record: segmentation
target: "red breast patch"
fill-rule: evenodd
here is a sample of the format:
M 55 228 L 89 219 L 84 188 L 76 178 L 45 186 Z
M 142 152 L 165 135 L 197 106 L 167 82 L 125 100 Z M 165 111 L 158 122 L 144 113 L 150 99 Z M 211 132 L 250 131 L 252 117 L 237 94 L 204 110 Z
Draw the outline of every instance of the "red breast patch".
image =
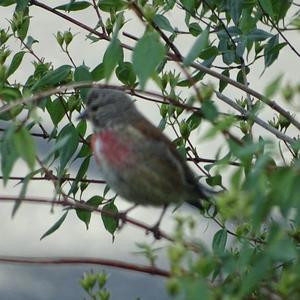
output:
M 127 143 L 124 142 L 113 130 L 108 130 L 103 132 L 93 134 L 91 142 L 92 148 L 97 162 L 100 164 L 102 160 L 105 160 L 113 166 L 117 167 L 121 167 L 128 162 L 129 147 Z

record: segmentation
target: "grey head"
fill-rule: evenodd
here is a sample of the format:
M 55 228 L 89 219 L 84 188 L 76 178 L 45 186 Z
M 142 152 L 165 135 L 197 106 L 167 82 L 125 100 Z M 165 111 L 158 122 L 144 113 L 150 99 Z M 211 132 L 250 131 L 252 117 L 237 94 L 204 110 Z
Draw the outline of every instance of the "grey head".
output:
M 135 118 L 139 117 L 140 113 L 136 109 L 134 104 L 132 101 L 124 92 L 112 89 L 102 88 L 95 88 L 90 91 L 87 101 L 86 110 L 83 114 L 81 118 L 85 118 L 91 121 L 95 129 L 98 130 L 104 129 L 113 125 L 123 124 L 131 121 Z

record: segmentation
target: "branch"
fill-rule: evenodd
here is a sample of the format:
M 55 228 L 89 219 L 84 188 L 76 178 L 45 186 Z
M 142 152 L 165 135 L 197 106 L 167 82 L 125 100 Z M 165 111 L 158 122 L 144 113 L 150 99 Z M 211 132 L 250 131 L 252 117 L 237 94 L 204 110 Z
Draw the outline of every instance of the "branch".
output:
M 100 38 L 106 40 L 110 40 L 106 34 L 98 32 L 98 31 L 82 23 L 55 9 L 50 7 L 45 4 L 35 0 L 30 0 L 30 4 L 33 5 L 37 6 L 50 12 L 55 14 L 60 17 L 61 17 L 66 20 L 94 34 Z
M 97 36 L 101 39 L 108 41 L 112 40 L 111 39 L 109 36 L 104 33 L 101 33 L 93 28 L 88 26 L 77 20 L 72 18 L 65 14 L 50 7 L 45 4 L 35 0 L 30 0 L 31 5 L 34 5 L 46 10 L 57 15 L 58 16 L 70 22 L 93 34 Z M 133 48 L 132 47 L 125 44 L 121 43 L 121 46 L 129 50 L 133 50 Z
M 267 105 L 276 111 L 283 116 L 293 124 L 296 128 L 300 130 L 300 124 L 295 118 L 291 116 L 290 112 L 284 109 L 275 102 L 267 98 L 258 92 L 240 83 L 213 70 L 201 64 L 193 62 L 191 66 L 192 66 L 196 69 L 210 75 L 235 87 L 253 96 Z
M 280 30 L 276 24 L 274 23 L 272 19 L 269 15 L 263 8 L 260 3 L 260 1 L 258 1 L 259 6 L 263 13 L 267 18 L 272 25 L 278 33 L 282 38 L 289 46 L 295 54 L 299 57 L 300 57 L 300 54 L 296 49 L 288 40 Z
M 116 214 L 106 210 L 103 210 L 100 208 L 95 209 L 95 207 L 90 206 L 82 202 L 70 200 L 70 199 L 65 197 L 63 200 L 54 200 L 45 198 L 25 197 L 20 198 L 16 196 L 6 196 L 2 195 L 0 198 L 0 202 L 9 201 L 7 202 L 16 201 L 21 201 L 34 204 L 61 205 L 59 206 L 68 207 L 74 209 L 78 208 L 106 215 L 116 219 L 120 219 L 120 214 Z M 159 236 L 169 241 L 175 241 L 171 237 L 159 229 L 157 233 L 157 229 L 150 226 L 144 223 L 138 221 L 125 215 L 126 216 L 122 215 L 122 220 L 125 222 L 140 228 L 144 230 L 148 233 L 148 232 L 152 232 L 153 234 L 158 233 Z M 197 246 L 191 244 L 186 245 L 196 250 Z
M 31 264 L 29 265 L 38 264 L 51 264 L 60 265 L 69 264 L 73 265 L 82 264 L 90 264 L 106 266 L 138 272 L 161 276 L 164 277 L 170 277 L 170 273 L 168 271 L 155 267 L 143 265 L 135 264 L 128 263 L 123 261 L 106 259 L 101 258 L 83 257 L 34 257 L 12 256 L 0 256 L 0 263 L 17 264 Z
M 250 113 L 233 101 L 219 92 L 215 91 L 216 94 L 218 98 L 238 111 L 243 115 L 247 116 L 247 119 L 252 119 L 255 123 L 259 125 L 268 131 L 273 134 L 278 138 L 289 143 L 290 144 L 292 144 L 296 142 L 296 140 L 288 136 L 275 128 L 264 121 L 258 117 Z
M 89 82 L 78 82 L 66 85 L 40 92 L 30 97 L 25 98 L 16 100 L 9 104 L 3 105 L 0 109 L 0 114 L 4 112 L 8 111 L 18 105 L 23 104 L 28 104 L 36 101 L 36 102 L 57 93 L 61 93 L 71 89 L 74 89 L 87 87 L 110 88 L 114 89 L 121 90 L 135 96 L 142 98 L 142 99 L 159 103 L 166 103 L 166 101 L 177 107 L 180 107 L 189 111 L 198 111 L 201 115 L 201 109 L 197 107 L 194 107 L 183 104 L 170 97 L 159 94 L 154 92 L 141 90 L 140 89 L 132 90 L 126 87 Z M 261 126 L 273 134 L 277 137 L 289 143 L 293 143 L 296 141 L 287 136 L 257 117 L 251 116 L 257 124 Z M 241 107 L 230 99 L 224 95 L 216 91 L 217 97 L 235 109 L 241 112 L 244 116 L 249 118 L 248 112 Z M 33 136 L 39 136 L 37 137 L 47 138 L 48 136 L 44 134 L 32 133 Z M 145 97 L 140 94 L 145 94 L 154 97 L 159 98 L 164 100 L 150 99 L 149 97 Z M 5 129 L 0 128 L 0 131 L 4 131 Z
M 74 181 L 77 179 L 74 177 L 66 177 L 58 178 L 56 177 L 55 179 L 51 178 L 51 179 L 47 176 L 42 176 L 44 177 L 31 177 L 30 180 L 34 180 L 39 181 L 44 180 L 53 180 L 62 182 L 69 181 Z M 87 179 L 81 179 L 80 182 L 92 183 L 99 184 L 104 184 L 107 182 L 103 180 Z M 27 177 L 17 176 L 13 176 L 6 178 L 9 180 L 17 180 L 22 181 Z M 0 180 L 4 178 L 3 176 L 0 176 Z

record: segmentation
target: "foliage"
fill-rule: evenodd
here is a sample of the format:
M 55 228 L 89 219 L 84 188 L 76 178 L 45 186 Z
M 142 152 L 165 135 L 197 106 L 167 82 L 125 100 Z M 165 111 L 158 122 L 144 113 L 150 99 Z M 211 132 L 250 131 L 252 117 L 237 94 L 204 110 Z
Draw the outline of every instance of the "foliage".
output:
M 82 35 L 86 34 L 86 48 L 92 43 L 101 46 L 106 42 L 106 47 L 96 65 L 78 64 L 72 56 L 72 44 L 77 36 L 70 30 L 53 33 L 58 46 L 66 56 L 66 62 L 57 66 L 35 53 L 35 44 L 40 42 L 30 35 L 31 11 L 31 6 L 49 7 L 33 0 L 0 0 L 0 6 L 16 9 L 10 19 L 8 28 L 0 28 L 0 118 L 3 133 L 0 146 L 2 175 L 5 185 L 10 180 L 13 167 L 19 158 L 26 162 L 28 170 L 14 213 L 26 199 L 27 184 L 37 173 L 51 180 L 55 188 L 55 198 L 66 206 L 62 216 L 41 238 L 53 233 L 62 226 L 70 211 L 75 209 L 77 217 L 88 228 L 93 210 L 100 212 L 105 229 L 115 237 L 118 226 L 118 198 L 109 196 L 107 186 L 102 195 L 95 195 L 87 201 L 85 194 L 91 184 L 87 177 L 91 155 L 89 144 L 91 135 L 85 121 L 77 122 L 75 117 L 84 109 L 88 89 L 94 81 L 100 86 L 114 86 L 131 92 L 137 100 L 142 97 L 153 101 L 160 100 L 161 129 L 170 127 L 177 136 L 174 143 L 182 155 L 199 167 L 199 176 L 203 176 L 209 186 L 226 191 L 215 198 L 215 203 L 206 206 L 203 216 L 220 227 L 213 237 L 211 247 L 207 247 L 195 236 L 193 219 L 177 218 L 171 242 L 167 249 L 170 267 L 170 274 L 166 287 L 171 297 L 177 299 L 299 299 L 300 261 L 300 211 L 299 192 L 300 178 L 298 105 L 300 82 L 284 83 L 284 74 L 276 74 L 272 79 L 264 77 L 264 72 L 280 59 L 283 48 L 298 60 L 300 55 L 286 37 L 289 29 L 299 30 L 299 12 L 293 16 L 293 1 L 281 0 L 178 0 L 128 1 L 124 0 L 74 1 L 63 3 L 55 8 L 65 20 L 74 23 L 76 13 L 86 11 L 98 14 L 98 24 L 93 28 L 76 20 Z M 102 274 L 88 274 L 80 283 L 92 299 L 110 299 L 110 294 L 104 287 L 107 278 Z M 213 158 L 205 159 L 190 139 L 200 136 L 202 142 L 213 139 L 218 143 Z M 249 74 L 262 66 L 261 80 L 266 81 L 264 95 L 248 87 Z M 126 31 L 127 22 L 144 24 L 144 32 L 140 37 Z M 39 138 L 45 138 L 51 147 L 47 154 L 39 153 L 37 146 Z M 21 81 L 16 76 L 29 59 L 33 67 Z M 70 169 L 76 162 L 78 167 L 74 179 L 70 179 Z M 49 116 L 51 131 L 47 129 L 42 114 Z M 19 41 L 20 49 L 14 51 L 10 44 Z M 175 22 L 175 14 L 183 16 L 183 22 Z M 264 118 L 266 110 L 272 113 L 272 120 Z M 156 93 L 150 93 L 149 83 L 156 86 Z M 189 45 L 179 42 L 183 35 L 188 39 Z M 237 96 L 232 98 L 232 86 L 238 89 Z M 156 256 L 151 255 L 150 264 L 155 266 Z M 188 242 L 186 237 L 189 230 L 193 240 Z M 97 293 L 93 291 L 95 284 L 99 286 Z M 216 79 L 212 84 L 208 75 Z M 231 108 L 224 111 L 224 103 Z M 129 45 L 124 36 L 131 38 Z M 282 98 L 281 102 L 275 101 L 275 97 Z M 144 257 L 149 258 L 150 249 Z M 49 17 L 53 17 L 48 9 Z

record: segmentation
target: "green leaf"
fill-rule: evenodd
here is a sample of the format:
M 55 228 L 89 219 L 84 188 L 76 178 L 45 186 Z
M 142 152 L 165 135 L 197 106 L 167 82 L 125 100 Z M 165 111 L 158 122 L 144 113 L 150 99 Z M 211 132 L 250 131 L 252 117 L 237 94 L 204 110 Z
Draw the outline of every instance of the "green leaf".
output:
M 26 46 L 30 49 L 31 49 L 33 44 L 35 43 L 39 43 L 39 41 L 35 39 L 31 36 L 29 36 L 27 37 Z
M 191 14 L 194 15 L 194 12 L 197 7 L 199 4 L 196 3 L 199 1 L 195 0 L 180 0 L 180 1 L 185 9 Z
M 236 26 L 238 23 L 242 12 L 243 4 L 244 0 L 228 0 L 227 3 L 227 4 L 229 7 L 230 14 L 232 19 Z
M 200 52 L 199 57 L 204 60 L 214 59 L 219 53 L 218 48 L 214 46 L 210 46 L 210 47 L 204 49 Z
M 105 78 L 104 64 L 102 63 L 101 63 L 95 67 L 92 71 L 91 74 L 94 81 L 99 81 Z
M 19 10 L 23 11 L 24 9 L 28 7 L 29 1 L 30 0 L 16 0 L 17 6 L 16 5 L 16 10 L 20 11 Z
M 219 91 L 220 93 L 225 89 L 228 84 L 228 82 L 226 81 L 224 81 L 220 79 L 219 84 Z M 221 73 L 221 74 L 229 78 L 230 78 L 230 73 L 228 69 L 227 69 L 225 70 Z
M 16 131 L 14 135 L 14 141 L 16 149 L 20 157 L 22 157 L 26 162 L 29 168 L 33 171 L 35 163 L 35 158 L 36 150 L 34 141 L 32 137 L 26 127 L 22 127 Z
M 194 36 L 198 36 L 202 31 L 202 29 L 199 24 L 194 22 L 195 23 L 190 23 L 188 29 L 189 27 L 189 32 Z
M 46 108 L 48 112 L 55 127 L 57 126 L 64 116 L 66 112 L 65 113 L 65 108 L 62 102 L 64 102 L 64 100 L 61 96 L 53 101 L 52 102 L 49 98 L 46 104 Z
M 90 222 L 91 216 L 91 211 L 85 209 L 77 208 L 76 209 L 76 214 L 79 219 L 85 223 L 86 227 L 87 230 Z
M 76 11 L 83 10 L 91 6 L 91 3 L 90 3 L 86 1 L 76 1 L 78 2 L 73 2 L 62 5 L 56 7 L 54 8 L 58 10 L 71 11 Z
M 52 70 L 47 73 L 37 82 L 33 85 L 32 90 L 34 92 L 43 88 L 57 85 L 68 77 L 70 73 L 72 67 L 69 65 L 63 65 L 54 70 Z
M 60 149 L 66 145 L 69 140 L 70 137 L 68 136 L 64 136 L 66 137 L 61 137 L 59 140 L 57 139 L 55 144 L 50 150 L 47 154 L 46 158 L 42 160 L 45 165 L 49 160 L 53 154 L 60 150 Z
M 205 100 L 202 105 L 201 108 L 205 118 L 208 120 L 213 121 L 218 117 L 218 111 L 216 107 L 212 101 L 210 100 Z
M 28 15 L 29 12 L 28 7 L 26 7 L 19 12 L 23 15 L 22 16 L 23 21 L 17 28 L 17 34 L 19 38 L 23 41 L 27 35 L 29 27 L 30 21 L 30 17 Z
M 22 181 L 22 186 L 18 199 L 15 201 L 14 206 L 12 212 L 12 217 L 14 217 L 22 202 L 22 199 L 25 197 L 28 185 L 33 176 L 37 174 L 43 170 L 41 169 L 39 169 L 32 172 L 31 172 L 27 175 L 26 175 Z
M 98 207 L 103 201 L 103 197 L 99 196 L 94 196 L 90 198 L 86 203 L 86 204 L 91 206 L 95 208 L 99 208 Z
M 0 97 L 5 101 L 9 101 L 18 99 L 22 98 L 22 95 L 19 89 L 18 88 L 8 87 L 2 87 L 4 88 L 0 88 Z
M 216 175 L 214 176 L 208 177 L 206 180 L 207 183 L 211 186 L 218 186 L 219 184 L 219 187 L 222 183 L 222 176 L 220 175 Z
M 65 220 L 68 213 L 68 211 L 66 211 L 58 221 L 48 230 L 44 233 L 40 239 L 41 240 L 45 238 L 47 236 L 53 233 L 58 229 L 59 229 L 61 225 L 62 225 Z
M 71 193 L 75 194 L 77 192 L 78 188 L 78 184 L 82 178 L 86 175 L 89 165 L 90 161 L 90 157 L 86 157 L 82 163 L 76 176 L 75 180 L 74 180 L 68 193 L 69 196 Z
M 243 277 L 242 283 L 241 290 L 239 295 L 237 295 L 238 299 L 244 299 L 244 296 L 250 293 L 255 287 L 265 276 L 267 272 L 271 265 L 270 262 L 270 257 L 266 255 L 265 256 L 260 258 L 256 261 L 254 265 Z
M 62 173 L 65 167 L 70 160 L 72 156 L 75 152 L 78 146 L 79 141 L 79 137 L 76 128 L 72 125 L 74 124 L 67 124 L 60 132 L 57 138 L 56 142 L 60 142 L 62 138 L 69 137 L 68 141 L 69 142 L 59 149 L 60 165 L 60 172 L 58 173 Z
M 206 29 L 205 30 L 204 29 L 196 40 L 189 52 L 186 56 L 183 61 L 184 65 L 187 66 L 191 64 L 200 54 L 202 50 L 208 47 L 209 43 L 208 36 L 209 31 Z
M 106 51 L 103 58 L 104 72 L 106 80 L 109 80 L 117 64 L 123 62 L 123 47 L 122 49 L 120 39 L 116 38 L 111 41 L 111 42 L 106 50 Z
M 272 1 L 270 0 L 259 0 L 259 3 L 264 11 L 265 12 L 273 19 L 274 17 L 274 12 L 272 4 Z
M 270 98 L 274 96 L 278 90 L 280 90 L 281 83 L 283 78 L 283 74 L 279 74 L 275 80 L 274 80 L 269 84 L 267 86 L 264 93 L 265 97 L 269 99 Z
M 78 208 L 76 209 L 76 213 L 79 219 L 85 223 L 88 230 L 89 222 L 90 224 L 91 214 L 92 212 L 89 210 Z M 98 196 L 94 196 L 88 200 L 85 204 L 89 205 L 90 206 L 95 209 L 97 209 L 100 204 L 102 203 L 103 199 L 102 197 Z
M 121 10 L 125 8 L 126 8 L 126 2 L 121 0 L 99 0 L 98 5 L 101 10 L 106 12 L 117 11 Z
M 0 6 L 6 7 L 12 5 L 16 3 L 16 1 L 14 0 L 0 0 Z
M 130 86 L 134 86 L 134 85 L 136 81 L 136 75 L 134 71 L 133 66 L 130 62 L 124 62 L 118 66 L 116 70 L 116 74 L 119 80 L 126 85 Z
M 87 127 L 87 123 L 86 120 L 82 120 L 77 124 L 76 129 L 79 135 L 80 136 L 84 136 L 86 132 Z
M 277 34 L 270 39 L 266 45 L 264 52 L 264 56 L 265 68 L 270 66 L 278 57 L 280 51 L 286 44 L 287 43 L 283 43 L 279 44 L 279 35 Z
M 119 221 L 117 217 L 113 217 L 108 214 L 102 213 L 101 212 L 101 217 L 105 228 L 107 231 L 113 235 L 118 226 Z M 115 215 L 118 213 L 118 209 L 117 208 L 112 201 L 104 206 L 103 206 L 102 210 L 105 212 L 108 212 Z
M 82 146 L 76 158 L 76 159 L 79 158 L 80 158 L 92 155 L 92 151 L 90 146 L 84 143 L 83 145 L 82 143 Z M 89 140 L 89 138 L 86 139 Z
M 153 32 L 146 32 L 142 38 L 138 42 L 134 50 L 132 60 L 134 69 L 140 81 L 140 84 L 143 89 L 145 85 L 147 80 L 147 79 L 153 75 L 157 66 L 161 63 L 165 55 L 165 47 L 160 43 L 158 34 Z M 148 61 L 145 64 L 145 58 Z
M 242 13 L 242 17 L 240 18 L 239 27 L 241 31 L 245 34 L 249 33 L 250 32 L 256 28 L 256 22 L 257 22 L 256 18 L 252 16 L 252 9 L 244 9 Z
M 247 40 L 254 41 L 262 41 L 272 37 L 274 36 L 272 34 L 261 29 L 254 29 L 246 35 L 247 39 Z
M 80 65 L 82 66 L 77 67 L 74 72 L 74 78 L 75 82 L 85 82 L 83 81 L 91 82 L 93 81 L 93 77 L 91 73 L 90 72 L 88 67 L 84 65 Z M 89 91 L 89 88 L 80 88 L 80 95 L 83 100 L 86 101 L 86 98 Z
M 220 255 L 225 252 L 224 251 L 226 246 L 227 238 L 227 230 L 225 229 L 220 229 L 220 230 L 216 232 L 213 238 L 212 247 L 213 251 L 216 255 Z
M 193 113 L 187 120 L 186 122 L 190 130 L 190 131 L 194 130 L 199 127 L 200 123 L 201 123 L 202 117 L 197 113 Z
M 13 125 L 6 129 L 2 137 L 0 146 L 1 156 L 1 171 L 3 175 L 4 186 L 5 185 L 6 185 L 8 178 L 9 177 L 15 162 L 19 156 L 14 143 L 13 137 L 16 127 Z
M 183 276 L 183 278 L 179 280 L 180 284 L 180 287 L 183 292 L 183 297 L 178 298 L 176 299 L 193 300 L 206 300 L 213 299 L 211 293 L 210 289 L 204 279 L 200 277 L 201 278 L 195 278 L 191 276 Z
M 288 0 L 272 0 L 272 5 L 274 13 L 274 18 L 273 18 L 276 23 L 281 19 L 282 19 L 286 16 L 287 12 L 291 5 L 292 5 L 293 1 Z
M 6 78 L 7 78 L 11 75 L 17 70 L 21 63 L 25 53 L 26 53 L 25 51 L 21 51 L 17 53 L 16 53 L 13 58 L 11 63 L 7 71 Z
M 160 29 L 168 31 L 172 33 L 174 32 L 174 30 L 172 26 L 169 21 L 164 15 L 156 14 L 153 18 L 152 20 Z

